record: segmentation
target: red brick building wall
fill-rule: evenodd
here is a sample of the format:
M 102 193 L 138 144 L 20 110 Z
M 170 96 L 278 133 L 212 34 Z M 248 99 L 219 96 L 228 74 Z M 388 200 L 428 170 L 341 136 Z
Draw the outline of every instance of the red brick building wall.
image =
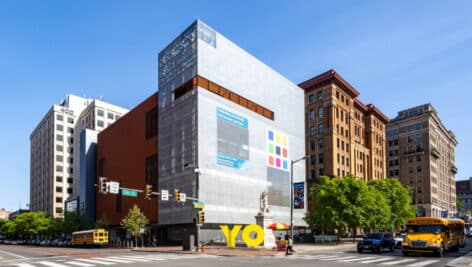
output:
M 107 177 L 108 181 L 116 181 L 120 182 L 120 187 L 130 188 L 144 190 L 146 183 L 153 185 L 153 191 L 157 191 L 157 148 L 158 144 L 157 135 L 157 101 L 158 97 L 156 93 L 141 103 L 136 107 L 107 128 L 98 135 L 97 154 L 97 185 L 99 176 Z M 157 225 L 158 203 L 156 198 L 149 200 L 145 200 L 143 193 L 138 193 L 138 197 L 130 197 L 113 194 L 97 194 L 97 221 L 100 220 L 112 225 L 119 225 L 122 218 L 127 215 L 128 211 L 136 203 L 150 221 L 150 225 Z

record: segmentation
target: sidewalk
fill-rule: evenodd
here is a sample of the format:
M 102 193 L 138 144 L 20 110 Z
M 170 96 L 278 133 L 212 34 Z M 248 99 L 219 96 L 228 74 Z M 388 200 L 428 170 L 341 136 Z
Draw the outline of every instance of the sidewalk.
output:
M 240 247 L 230 248 L 223 246 L 207 246 L 206 249 L 205 254 L 211 255 L 226 256 L 284 256 L 286 252 L 262 248 L 254 248 Z M 356 244 L 350 243 L 340 243 L 342 244 L 330 245 L 308 244 L 295 244 L 294 249 L 296 254 L 302 254 L 310 252 L 323 251 L 329 250 L 350 249 L 355 249 Z M 141 252 L 170 253 L 193 254 L 201 253 L 201 249 L 199 252 L 191 251 L 184 251 L 181 246 L 168 246 L 164 247 L 155 247 L 135 248 L 131 250 Z
M 472 252 L 469 253 L 463 256 L 447 262 L 446 266 L 449 267 L 459 267 L 468 266 L 472 266 Z

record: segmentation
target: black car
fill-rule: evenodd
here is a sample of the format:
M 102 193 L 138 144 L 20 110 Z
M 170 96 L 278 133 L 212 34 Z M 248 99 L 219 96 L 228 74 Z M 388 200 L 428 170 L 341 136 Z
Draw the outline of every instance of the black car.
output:
M 389 249 L 390 252 L 394 251 L 395 247 L 395 242 L 393 238 L 392 238 L 390 234 L 381 232 L 375 232 L 373 233 L 368 233 L 364 236 L 363 240 L 358 242 L 357 247 L 357 251 L 360 253 L 367 249 L 377 253 L 381 253 L 384 249 Z

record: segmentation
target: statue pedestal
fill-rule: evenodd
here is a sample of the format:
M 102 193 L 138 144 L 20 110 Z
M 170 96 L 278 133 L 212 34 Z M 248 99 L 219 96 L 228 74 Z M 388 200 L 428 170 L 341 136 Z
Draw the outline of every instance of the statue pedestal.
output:
M 267 227 L 271 224 L 273 223 L 273 218 L 270 214 L 266 214 L 260 213 L 255 217 L 256 219 L 256 223 L 264 229 L 264 240 L 262 246 L 265 248 L 273 249 L 272 248 L 276 247 L 275 241 L 275 237 L 272 229 L 268 229 Z

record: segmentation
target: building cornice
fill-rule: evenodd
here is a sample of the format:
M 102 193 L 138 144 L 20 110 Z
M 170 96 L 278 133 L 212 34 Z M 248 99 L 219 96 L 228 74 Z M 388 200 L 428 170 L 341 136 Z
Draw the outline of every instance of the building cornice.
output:
M 368 114 L 372 114 L 382 121 L 382 122 L 386 124 L 390 122 L 389 121 L 388 117 L 379 110 L 376 106 L 372 104 L 368 104 L 367 106 L 368 110 L 367 112 Z
M 357 97 L 360 93 L 351 85 L 344 79 L 335 71 L 332 69 L 321 74 L 303 82 L 298 85 L 302 88 L 307 92 L 326 85 L 333 83 L 335 84 L 343 90 L 353 98 Z

